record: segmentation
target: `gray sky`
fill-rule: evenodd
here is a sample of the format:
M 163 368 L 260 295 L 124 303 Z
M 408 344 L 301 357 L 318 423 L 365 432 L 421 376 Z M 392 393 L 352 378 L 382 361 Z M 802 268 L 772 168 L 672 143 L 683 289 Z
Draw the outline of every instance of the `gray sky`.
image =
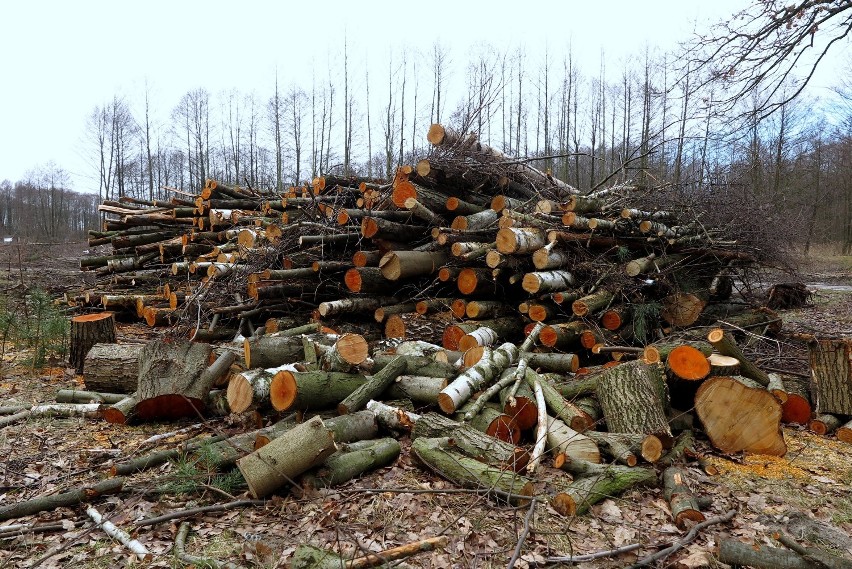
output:
M 160 0 L 142 2 L 78 0 L 29 0 L 0 3 L 0 179 L 20 180 L 29 169 L 52 160 L 72 174 L 72 187 L 79 191 L 97 191 L 93 171 L 83 143 L 86 118 L 95 105 L 103 104 L 117 94 L 126 96 L 138 113 L 146 80 L 151 88 L 152 106 L 166 116 L 186 91 L 203 86 L 213 93 L 234 87 L 244 92 L 255 90 L 264 98 L 271 94 L 276 65 L 281 83 L 310 84 L 313 63 L 325 74 L 329 57 L 340 57 L 345 32 L 354 63 L 378 61 L 376 73 L 386 73 L 387 53 L 407 47 L 428 52 L 436 40 L 449 47 L 453 61 L 464 60 L 469 50 L 480 44 L 522 46 L 533 61 L 547 47 L 558 53 L 570 41 L 575 55 L 588 73 L 596 73 L 603 48 L 608 64 L 614 66 L 629 53 L 642 53 L 648 44 L 668 48 L 689 35 L 695 24 L 702 27 L 746 5 L 746 0 L 644 0 L 487 2 L 431 0 L 420 4 L 380 1 L 299 0 L 295 2 L 247 0 L 241 2 Z

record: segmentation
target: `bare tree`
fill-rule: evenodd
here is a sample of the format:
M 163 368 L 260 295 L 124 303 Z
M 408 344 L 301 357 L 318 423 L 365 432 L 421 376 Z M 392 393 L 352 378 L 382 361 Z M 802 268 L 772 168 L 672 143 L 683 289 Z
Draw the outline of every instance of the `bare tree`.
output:
M 848 0 L 795 0 L 792 4 L 785 0 L 752 0 L 751 5 L 715 26 L 708 34 L 698 35 L 689 47 L 687 60 L 693 72 L 704 72 L 703 86 L 718 82 L 726 89 L 725 94 L 716 104 L 726 112 L 733 112 L 737 103 L 753 92 L 757 95 L 759 119 L 769 115 L 800 94 L 813 76 L 816 69 L 830 49 L 852 32 L 852 3 Z M 780 97 L 786 85 L 791 87 Z

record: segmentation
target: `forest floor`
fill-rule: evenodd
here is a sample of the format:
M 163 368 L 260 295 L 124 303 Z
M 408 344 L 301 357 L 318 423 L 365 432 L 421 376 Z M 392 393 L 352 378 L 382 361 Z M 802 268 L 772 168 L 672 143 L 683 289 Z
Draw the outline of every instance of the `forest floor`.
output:
M 515 508 L 498 506 L 482 496 L 448 492 L 456 487 L 413 464 L 404 438 L 402 455 L 393 465 L 336 488 L 301 497 L 284 492 L 261 506 L 193 516 L 186 552 L 246 567 L 286 567 L 296 546 L 307 543 L 350 555 L 360 550 L 378 550 L 437 535 L 446 535 L 449 543 L 442 549 L 408 558 L 406 567 L 506 567 L 525 529 L 517 567 L 557 565 L 556 557 L 594 553 L 635 543 L 643 546 L 632 552 L 576 565 L 587 568 L 627 567 L 664 546 L 683 539 L 685 533 L 675 527 L 660 488 L 638 488 L 596 504 L 588 514 L 569 518 L 560 515 L 544 502 Z M 830 437 L 817 436 L 800 427 L 784 426 L 788 452 L 783 458 L 754 455 L 718 456 L 704 439 L 698 443 L 718 472 L 714 476 L 696 467 L 688 469 L 694 491 L 713 500 L 705 513 L 709 519 L 735 509 L 734 520 L 705 527 L 694 541 L 657 566 L 685 568 L 721 566 L 711 556 L 720 538 L 729 537 L 749 543 L 778 545 L 771 537 L 778 528 L 852 555 L 852 495 L 852 446 Z M 234 420 L 211 419 L 189 433 L 146 445 L 142 442 L 152 435 L 174 431 L 191 423 L 149 424 L 131 427 L 84 419 L 33 418 L 0 429 L 0 504 L 5 505 L 103 480 L 111 462 L 155 448 L 168 448 L 193 435 L 240 432 L 248 427 Z M 139 528 L 132 534 L 155 555 L 150 561 L 134 560 L 126 549 L 92 526 L 81 507 L 61 508 L 24 518 L 0 522 L 0 569 L 23 567 L 189 567 L 172 554 L 178 523 L 174 521 Z M 184 459 L 129 478 L 122 493 L 97 499 L 92 503 L 117 526 L 132 531 L 134 521 L 178 510 L 248 497 L 246 490 Z M 809 283 L 814 291 L 811 306 L 782 312 L 786 331 L 852 335 L 852 258 L 815 254 L 800 263 L 801 275 L 780 278 Z M 3 356 L 0 384 L 0 405 L 51 402 L 59 388 L 83 387 L 81 378 L 60 365 L 37 370 L 26 364 L 28 351 L 7 347 Z M 11 262 L 0 283 L 9 292 L 36 281 L 56 293 L 79 277 L 62 259 L 79 258 L 67 247 L 47 261 L 34 261 L 23 274 Z M 807 366 L 803 347 L 790 340 L 771 339 L 764 364 L 803 370 Z M 59 531 L 3 537 L 3 525 L 53 521 L 62 523 Z M 149 337 L 145 326 L 123 324 L 118 341 Z M 544 467 L 542 479 L 551 478 L 551 468 Z

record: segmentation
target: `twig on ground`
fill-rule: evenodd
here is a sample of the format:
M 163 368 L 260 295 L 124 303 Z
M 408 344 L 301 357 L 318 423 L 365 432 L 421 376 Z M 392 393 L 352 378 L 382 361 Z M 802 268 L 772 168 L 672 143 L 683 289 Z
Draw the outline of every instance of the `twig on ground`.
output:
M 524 520 L 524 525 L 521 534 L 518 539 L 514 552 L 507 565 L 507 569 L 513 569 L 513 568 L 520 557 L 523 544 L 530 531 L 531 524 L 531 520 L 535 510 L 536 501 L 532 500 Z
M 595 560 L 596 559 L 615 556 L 641 549 L 644 545 L 640 543 L 630 544 L 615 549 L 596 552 L 595 553 L 573 556 L 563 556 L 549 557 L 544 560 L 546 564 L 557 563 L 577 563 Z
M 218 569 L 240 569 L 242 567 L 229 562 L 221 562 L 217 560 L 190 555 L 185 552 L 185 542 L 190 529 L 190 524 L 187 522 L 182 522 L 179 527 L 175 540 L 174 547 L 174 553 L 177 558 L 186 563 L 204 567 L 212 567 Z
M 647 566 L 657 561 L 664 559 L 684 547 L 695 539 L 700 531 L 709 526 L 729 521 L 736 515 L 736 510 L 732 509 L 722 515 L 711 518 L 694 526 L 684 537 L 665 549 L 659 551 L 640 560 L 636 563 L 630 566 L 630 569 Z
M 139 527 L 152 525 L 166 521 L 193 516 L 198 514 L 205 513 L 223 511 L 242 507 L 255 506 L 261 506 L 267 503 L 265 500 L 238 500 L 227 503 L 180 510 L 152 518 L 138 520 L 132 525 Z

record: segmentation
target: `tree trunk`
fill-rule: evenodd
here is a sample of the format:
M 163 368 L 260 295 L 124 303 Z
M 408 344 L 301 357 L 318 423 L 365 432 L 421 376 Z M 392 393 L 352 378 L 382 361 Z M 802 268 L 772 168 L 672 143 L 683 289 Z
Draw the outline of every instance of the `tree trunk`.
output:
M 656 385 L 654 376 L 644 362 L 637 360 L 618 365 L 603 372 L 598 379 L 597 394 L 603 410 L 608 429 L 612 432 L 650 434 L 671 438 L 671 434 L 664 411 L 666 403 L 661 397 L 661 387 Z
M 813 390 L 812 395 L 816 413 L 835 413 L 843 415 L 852 415 L 852 340 L 844 339 L 817 339 L 809 344 L 809 355 L 813 381 Z
M 88 390 L 121 393 L 133 393 L 137 387 L 139 364 L 139 356 L 143 348 L 143 344 L 124 344 L 104 343 L 93 345 L 85 357 L 84 374 L 84 382 Z
M 116 339 L 115 332 L 115 320 L 113 312 L 104 312 L 73 317 L 71 320 L 70 335 L 69 363 L 79 375 L 83 373 L 86 355 L 95 344 L 102 343 L 115 343 Z

